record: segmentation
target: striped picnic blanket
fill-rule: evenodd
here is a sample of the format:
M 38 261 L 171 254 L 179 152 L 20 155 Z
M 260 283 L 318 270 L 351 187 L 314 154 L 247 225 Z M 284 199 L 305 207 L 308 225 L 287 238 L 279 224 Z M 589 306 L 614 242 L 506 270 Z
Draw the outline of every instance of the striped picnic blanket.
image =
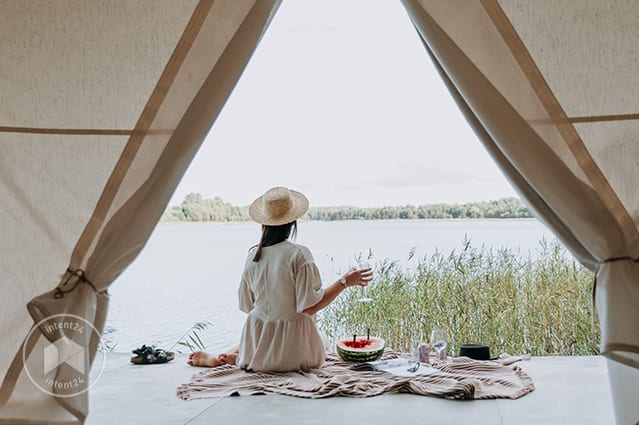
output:
M 431 365 L 441 372 L 434 374 L 405 377 L 379 371 L 356 371 L 349 369 L 354 363 L 344 362 L 335 354 L 330 354 L 322 367 L 308 372 L 248 372 L 235 366 L 226 365 L 201 371 L 193 376 L 191 382 L 178 386 L 177 395 L 184 400 L 239 395 L 278 394 L 307 398 L 324 398 L 336 396 L 361 397 L 369 397 L 387 393 L 409 393 L 454 399 L 482 399 L 505 398 L 516 399 L 534 390 L 532 379 L 518 366 L 506 365 L 496 362 L 472 360 L 464 357 L 452 358 L 445 362 L 436 362 Z M 382 359 L 390 359 L 400 357 L 405 355 L 387 349 Z

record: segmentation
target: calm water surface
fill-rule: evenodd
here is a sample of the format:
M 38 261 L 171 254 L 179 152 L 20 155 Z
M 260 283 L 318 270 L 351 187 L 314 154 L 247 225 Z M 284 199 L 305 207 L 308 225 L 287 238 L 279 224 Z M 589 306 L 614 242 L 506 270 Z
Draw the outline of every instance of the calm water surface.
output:
M 254 223 L 165 223 L 158 226 L 142 253 L 111 287 L 111 300 L 107 326 L 115 331 L 106 334 L 105 339 L 116 346 L 115 351 L 128 351 L 144 343 L 157 344 L 165 348 L 171 347 L 195 322 L 209 321 L 213 324 L 200 335 L 209 349 L 213 351 L 224 350 L 238 342 L 245 314 L 238 310 L 236 292 L 248 248 L 258 241 L 261 227 Z M 553 235 L 536 220 L 422 220 L 386 221 L 299 222 L 297 242 L 310 247 L 326 285 L 355 263 L 355 256 L 372 250 L 376 261 L 387 258 L 405 262 L 409 253 L 413 248 L 417 257 L 432 254 L 436 249 L 445 253 L 462 248 L 464 239 L 469 238 L 473 245 L 494 248 L 506 247 L 534 256 L 542 239 L 554 240 Z

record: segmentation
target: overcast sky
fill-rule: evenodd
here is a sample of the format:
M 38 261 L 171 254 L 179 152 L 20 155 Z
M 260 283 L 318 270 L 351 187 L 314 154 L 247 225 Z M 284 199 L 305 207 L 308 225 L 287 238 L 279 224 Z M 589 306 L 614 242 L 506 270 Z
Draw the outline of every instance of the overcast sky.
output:
M 284 0 L 280 8 L 225 107 L 174 195 L 171 204 L 178 204 L 188 192 L 200 192 L 206 197 L 219 196 L 235 205 L 247 205 L 270 186 L 283 185 L 302 191 L 309 197 L 312 206 L 373 206 L 478 201 L 516 195 L 462 117 L 433 67 L 402 5 L 398 1 L 378 0 Z

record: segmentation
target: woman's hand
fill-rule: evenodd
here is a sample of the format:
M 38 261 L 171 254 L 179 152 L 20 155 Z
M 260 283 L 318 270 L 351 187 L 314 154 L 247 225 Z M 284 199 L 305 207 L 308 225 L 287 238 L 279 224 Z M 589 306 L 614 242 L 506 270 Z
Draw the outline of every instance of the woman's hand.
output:
M 346 279 L 345 287 L 356 286 L 367 286 L 369 282 L 373 280 L 373 270 L 370 268 L 366 268 L 362 269 L 355 269 L 348 272 L 342 277 Z

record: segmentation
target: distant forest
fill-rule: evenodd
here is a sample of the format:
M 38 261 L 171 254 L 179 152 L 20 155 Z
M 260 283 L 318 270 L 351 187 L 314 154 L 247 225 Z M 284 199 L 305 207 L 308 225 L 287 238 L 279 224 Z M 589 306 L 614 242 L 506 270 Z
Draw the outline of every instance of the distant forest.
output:
M 339 220 L 374 220 L 407 219 L 497 219 L 528 218 L 533 217 L 519 198 L 503 198 L 494 201 L 474 202 L 459 204 L 436 204 L 416 206 L 409 205 L 403 206 L 388 206 L 376 208 L 363 208 L 347 206 L 339 207 L 311 207 L 302 220 L 332 221 Z M 221 222 L 248 221 L 248 207 L 238 207 L 225 202 L 221 198 L 205 199 L 198 193 L 189 193 L 180 205 L 169 207 L 162 216 L 162 221 L 175 222 Z

